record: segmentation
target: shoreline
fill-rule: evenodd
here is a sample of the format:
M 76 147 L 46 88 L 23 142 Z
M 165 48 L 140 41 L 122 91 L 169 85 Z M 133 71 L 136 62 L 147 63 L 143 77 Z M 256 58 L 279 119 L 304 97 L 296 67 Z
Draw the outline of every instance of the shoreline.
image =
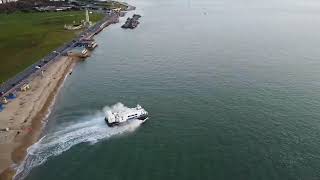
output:
M 24 92 L 19 91 L 16 99 L 9 101 L 4 110 L 0 114 L 0 127 L 10 128 L 9 131 L 0 130 L 0 180 L 10 180 L 15 178 L 17 172 L 17 168 L 26 157 L 28 148 L 33 144 L 38 141 L 40 137 L 47 118 L 51 112 L 51 108 L 55 105 L 55 100 L 58 94 L 69 74 L 71 75 L 72 70 L 76 64 L 81 58 L 77 57 L 60 56 L 57 60 L 49 64 L 44 68 L 45 72 L 44 74 L 39 73 L 35 73 L 26 78 L 31 86 L 31 89 Z M 98 29 L 89 30 L 87 36 L 92 38 L 101 32 L 101 30 L 110 25 L 119 22 L 119 15 L 113 16 L 103 19 L 100 23 Z M 29 104 L 26 107 L 25 104 Z
M 38 140 L 41 134 L 42 130 L 46 123 L 46 122 L 43 121 L 50 115 L 52 106 L 54 105 L 56 96 L 58 95 L 59 91 L 62 87 L 64 82 L 68 76 L 69 73 L 73 68 L 76 63 L 72 58 L 68 58 L 67 60 L 71 61 L 64 70 L 63 74 L 61 74 L 61 76 L 58 81 L 56 85 L 48 96 L 43 106 L 32 120 L 31 126 L 33 131 L 25 136 L 22 141 L 21 145 L 16 148 L 12 153 L 12 158 L 14 162 L 18 162 L 19 163 L 24 160 L 25 157 L 27 152 L 26 151 L 28 147 Z
M 34 77 L 30 80 L 31 88 L 35 87 L 33 91 L 35 93 L 27 92 L 20 92 L 20 97 L 9 103 L 7 108 L 9 112 L 6 113 L 6 115 L 10 114 L 16 120 L 20 122 L 12 123 L 9 132 L 1 132 L 0 137 L 4 135 L 9 138 L 6 143 L 1 142 L 1 146 L 9 145 L 9 148 L 5 148 L 5 150 L 0 150 L 1 155 L 1 159 L 5 159 L 7 161 L 1 165 L 6 167 L 0 174 L 0 179 L 8 180 L 14 178 L 16 171 L 16 167 L 25 159 L 27 152 L 27 148 L 38 140 L 41 134 L 44 124 L 43 120 L 50 114 L 50 108 L 54 105 L 55 99 L 69 74 L 75 65 L 78 59 L 62 56 L 62 57 L 48 66 L 45 76 L 49 77 L 41 77 L 41 75 Z M 30 103 L 32 107 L 27 109 L 23 106 L 26 99 L 34 102 Z M 19 117 L 18 110 L 24 110 Z M 0 117 L 2 119 L 5 113 L 1 112 Z M 13 111 L 9 111 L 9 109 L 13 109 Z M 35 94 L 33 96 L 29 94 Z

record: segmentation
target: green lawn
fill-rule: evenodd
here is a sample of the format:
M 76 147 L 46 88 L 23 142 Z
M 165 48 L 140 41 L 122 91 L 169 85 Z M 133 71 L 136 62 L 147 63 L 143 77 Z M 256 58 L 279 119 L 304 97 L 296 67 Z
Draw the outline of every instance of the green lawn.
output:
M 15 75 L 33 63 L 37 61 L 53 50 L 74 38 L 78 32 L 65 30 L 63 29 L 64 24 L 70 24 L 74 21 L 79 22 L 83 19 L 85 19 L 85 13 L 82 11 L 71 11 L 67 12 L 58 12 L 36 13 L 24 13 L 4 14 L 0 14 L 0 79 L 0 83 Z M 90 20 L 95 22 L 103 18 L 103 14 L 90 14 Z

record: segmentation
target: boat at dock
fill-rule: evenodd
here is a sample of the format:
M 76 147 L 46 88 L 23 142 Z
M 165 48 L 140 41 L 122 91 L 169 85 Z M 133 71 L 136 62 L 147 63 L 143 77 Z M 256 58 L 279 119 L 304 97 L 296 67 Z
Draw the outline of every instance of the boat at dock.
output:
M 87 48 L 90 50 L 92 50 L 98 46 L 98 44 L 94 41 L 89 43 L 88 42 Z
M 134 14 L 132 18 L 128 17 L 130 18 L 127 18 L 126 22 L 121 27 L 125 29 L 133 29 L 137 27 L 140 22 L 138 21 L 141 17 L 141 15 L 135 14 Z
M 89 53 L 87 48 L 85 47 L 79 46 L 75 46 L 77 47 L 74 47 L 67 52 L 67 55 L 70 57 L 76 57 L 85 58 L 89 56 Z
M 92 50 L 98 46 L 97 42 L 92 38 L 85 38 L 83 39 L 76 44 L 75 46 L 81 46 L 86 48 L 90 50 Z
M 127 123 L 128 121 L 136 119 L 141 121 L 144 122 L 148 119 L 148 112 L 143 108 L 139 105 L 138 105 L 134 108 L 130 108 L 125 111 L 117 112 L 108 111 L 105 120 L 108 126 L 111 127 L 116 126 Z

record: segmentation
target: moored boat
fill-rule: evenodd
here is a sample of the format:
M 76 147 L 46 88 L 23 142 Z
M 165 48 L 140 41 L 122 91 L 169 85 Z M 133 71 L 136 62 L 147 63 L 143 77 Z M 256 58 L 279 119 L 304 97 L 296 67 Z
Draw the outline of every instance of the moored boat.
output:
M 137 27 L 140 22 L 138 21 L 141 16 L 142 15 L 134 14 L 132 18 L 128 17 L 130 18 L 127 18 L 126 22 L 121 27 L 125 29 L 129 29 L 127 28 L 133 29 Z

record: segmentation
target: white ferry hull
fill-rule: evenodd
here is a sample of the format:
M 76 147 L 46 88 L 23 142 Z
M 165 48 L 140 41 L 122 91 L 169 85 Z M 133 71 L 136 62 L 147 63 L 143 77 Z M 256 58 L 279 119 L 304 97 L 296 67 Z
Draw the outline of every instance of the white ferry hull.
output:
M 128 122 L 134 119 L 128 119 L 127 121 L 121 122 L 114 122 L 110 123 L 107 117 L 105 117 L 105 121 L 109 127 L 119 126 L 124 125 L 128 123 L 130 123 Z M 138 121 L 142 121 L 142 123 L 146 123 L 144 122 L 148 120 L 148 116 L 142 116 L 136 119 L 140 120 Z
M 110 127 L 117 126 L 121 124 L 126 124 L 128 121 L 133 120 L 139 120 L 145 122 L 148 118 L 148 112 L 143 109 L 140 105 L 138 105 L 134 108 L 129 108 L 125 111 L 119 112 L 115 112 L 107 111 L 107 115 L 105 118 L 105 120 L 108 126 Z

